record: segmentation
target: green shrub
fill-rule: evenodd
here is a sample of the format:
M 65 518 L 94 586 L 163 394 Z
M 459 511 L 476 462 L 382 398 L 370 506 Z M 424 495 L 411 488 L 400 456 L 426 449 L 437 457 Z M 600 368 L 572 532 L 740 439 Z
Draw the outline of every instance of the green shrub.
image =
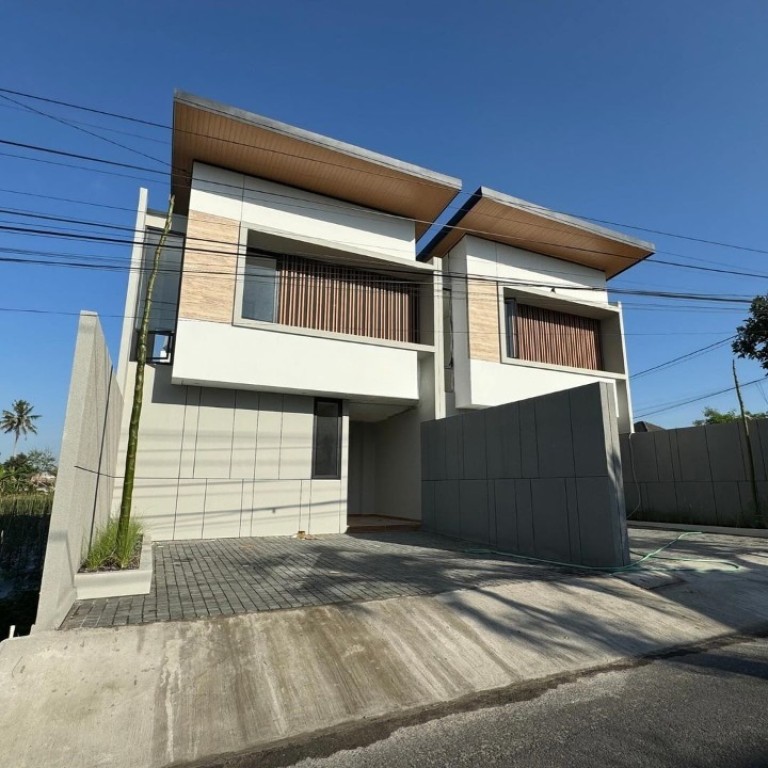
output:
M 131 520 L 125 546 L 117 550 L 118 519 L 111 519 L 104 528 L 97 530 L 93 541 L 83 563 L 83 569 L 87 571 L 122 569 L 137 566 L 140 555 L 140 547 L 143 534 L 141 523 Z

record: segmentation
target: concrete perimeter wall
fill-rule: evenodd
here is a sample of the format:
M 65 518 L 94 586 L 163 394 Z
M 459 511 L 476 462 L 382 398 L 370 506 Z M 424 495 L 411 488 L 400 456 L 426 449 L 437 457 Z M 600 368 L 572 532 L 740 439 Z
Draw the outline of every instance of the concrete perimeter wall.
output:
M 75 599 L 74 579 L 94 532 L 105 524 L 110 514 L 123 400 L 97 315 L 90 312 L 81 312 L 64 426 L 58 474 L 47 544 L 37 616 L 34 631 L 57 628 Z
M 613 388 L 607 383 L 593 384 L 422 424 L 423 528 L 517 554 L 572 563 L 599 566 L 617 566 L 629 563 L 616 411 Z
M 631 520 L 685 523 L 698 525 L 742 526 L 754 519 L 755 513 L 748 471 L 748 457 L 744 432 L 740 422 L 727 423 L 641 433 L 621 436 L 621 444 L 627 514 Z M 768 419 L 750 421 L 750 428 L 759 498 L 764 509 L 768 507 Z

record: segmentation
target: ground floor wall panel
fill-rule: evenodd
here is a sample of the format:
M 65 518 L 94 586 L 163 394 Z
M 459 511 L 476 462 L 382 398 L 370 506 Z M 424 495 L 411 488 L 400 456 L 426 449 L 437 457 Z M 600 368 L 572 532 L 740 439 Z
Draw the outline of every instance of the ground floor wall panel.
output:
M 348 420 L 345 413 L 342 422 L 341 478 L 324 480 L 312 479 L 312 450 L 314 423 L 314 398 L 296 395 L 172 385 L 170 367 L 147 367 L 134 492 L 134 511 L 156 540 L 278 535 L 292 535 L 301 530 L 316 534 L 344 532 L 346 525 L 346 509 Z M 123 467 L 129 410 L 127 406 L 124 418 L 119 467 Z M 119 505 L 122 482 L 118 480 L 113 505 L 116 510 Z

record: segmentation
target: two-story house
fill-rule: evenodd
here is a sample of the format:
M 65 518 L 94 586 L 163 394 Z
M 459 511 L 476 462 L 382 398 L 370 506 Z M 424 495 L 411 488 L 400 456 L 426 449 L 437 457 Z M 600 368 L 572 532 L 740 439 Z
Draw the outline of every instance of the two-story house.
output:
M 622 425 L 632 425 L 620 308 L 608 304 L 605 280 L 653 252 L 650 245 L 482 188 L 419 253 L 416 244 L 460 191 L 460 180 L 187 94 L 175 95 L 171 189 L 176 199 L 172 233 L 163 252 L 151 310 L 150 363 L 147 368 L 133 507 L 157 540 L 341 532 L 368 522 L 417 524 L 421 516 L 420 423 L 470 408 L 480 408 L 575 386 L 594 379 L 614 382 Z M 141 191 L 117 376 L 126 395 L 121 454 L 125 450 L 137 335 L 147 276 L 165 215 L 149 209 L 146 192 Z
M 485 188 L 479 188 L 419 253 L 419 260 L 442 261 L 445 295 L 444 312 L 447 413 L 502 404 L 598 381 L 609 381 L 615 388 L 620 431 L 629 432 L 633 427 L 621 307 L 608 302 L 607 281 L 653 253 L 654 245 L 579 219 Z

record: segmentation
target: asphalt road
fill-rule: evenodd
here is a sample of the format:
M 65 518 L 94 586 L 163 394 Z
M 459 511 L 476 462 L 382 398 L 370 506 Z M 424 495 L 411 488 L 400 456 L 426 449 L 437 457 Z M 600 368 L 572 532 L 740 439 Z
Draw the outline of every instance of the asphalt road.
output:
M 685 655 L 624 670 L 585 677 L 525 701 L 453 715 L 397 730 L 387 738 L 359 748 L 340 751 L 330 756 L 289 761 L 298 768 L 430 768 L 499 766 L 591 768 L 598 766 L 716 766 L 740 768 L 768 766 L 768 640 L 763 639 L 693 655 Z M 238 765 L 260 765 L 258 759 Z

